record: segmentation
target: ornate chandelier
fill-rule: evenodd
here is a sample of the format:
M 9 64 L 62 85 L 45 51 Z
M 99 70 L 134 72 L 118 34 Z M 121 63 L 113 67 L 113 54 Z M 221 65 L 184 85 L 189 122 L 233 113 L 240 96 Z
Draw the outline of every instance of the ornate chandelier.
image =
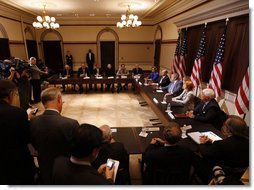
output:
M 125 15 L 124 13 L 121 17 L 121 22 L 117 22 L 117 27 L 121 28 L 130 27 L 137 27 L 141 25 L 142 23 L 142 22 L 138 20 L 138 16 L 137 15 L 133 15 L 130 10 L 130 5 L 128 5 L 128 8 Z
M 33 22 L 33 27 L 38 28 L 36 29 L 40 29 L 44 27 L 44 28 L 49 29 L 56 29 L 60 27 L 60 25 L 59 24 L 54 21 L 56 21 L 55 17 L 51 17 L 46 14 L 46 10 L 45 9 L 46 5 L 44 3 L 43 7 L 44 7 L 42 14 L 42 16 L 37 16 L 37 21 L 35 22 Z

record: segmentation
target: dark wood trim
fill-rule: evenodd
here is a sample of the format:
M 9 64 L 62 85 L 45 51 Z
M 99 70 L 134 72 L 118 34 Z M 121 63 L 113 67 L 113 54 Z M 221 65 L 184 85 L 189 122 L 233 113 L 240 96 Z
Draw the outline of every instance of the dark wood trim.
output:
M 60 26 L 68 27 L 71 26 L 69 27 L 78 26 L 112 26 L 110 27 L 115 26 L 117 25 L 115 24 L 61 24 Z M 154 24 L 143 24 L 139 27 L 146 26 L 154 26 Z
M 9 44 L 13 45 L 14 44 L 20 44 L 24 45 L 24 42 L 22 41 L 15 40 L 11 40 L 10 39 Z
M 152 46 L 153 42 L 151 41 L 120 41 L 119 44 L 151 44 Z
M 95 40 L 94 42 L 92 41 L 93 42 L 89 41 L 79 41 L 81 42 L 73 41 L 67 41 L 69 42 L 65 41 L 67 42 L 63 42 L 63 44 L 75 44 L 73 45 L 82 44 L 96 44 Z
M 165 40 L 161 41 L 161 44 L 176 44 L 177 43 L 177 39 L 171 39 L 169 40 Z

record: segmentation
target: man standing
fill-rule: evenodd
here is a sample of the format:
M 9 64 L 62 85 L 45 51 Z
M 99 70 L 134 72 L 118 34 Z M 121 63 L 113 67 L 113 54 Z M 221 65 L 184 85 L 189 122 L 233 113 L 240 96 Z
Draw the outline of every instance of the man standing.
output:
M 62 101 L 61 92 L 56 87 L 52 87 L 44 90 L 41 95 L 42 102 L 45 108 L 45 112 L 41 115 L 33 118 L 31 121 L 31 134 L 32 144 L 38 152 L 38 160 L 40 168 L 41 174 L 41 179 L 43 184 L 52 184 L 51 177 L 52 179 L 52 171 L 53 163 L 56 157 L 61 156 L 70 156 L 71 143 L 73 131 L 79 125 L 77 121 L 60 115 L 62 108 Z
M 95 60 L 94 54 L 90 48 L 88 52 L 86 55 L 86 62 L 88 66 L 89 73 L 93 73 L 94 64 Z

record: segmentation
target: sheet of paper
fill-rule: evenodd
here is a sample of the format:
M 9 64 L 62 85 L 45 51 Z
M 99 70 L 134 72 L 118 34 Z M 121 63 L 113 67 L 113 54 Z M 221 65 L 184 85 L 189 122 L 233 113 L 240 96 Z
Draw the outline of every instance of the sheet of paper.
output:
M 141 131 L 139 134 L 139 136 L 143 137 L 147 137 L 148 133 L 144 132 L 146 131 Z
M 115 128 L 111 128 L 111 132 L 114 133 L 112 132 L 117 132 L 117 129 Z
M 157 93 L 162 93 L 164 92 L 160 89 L 156 90 Z

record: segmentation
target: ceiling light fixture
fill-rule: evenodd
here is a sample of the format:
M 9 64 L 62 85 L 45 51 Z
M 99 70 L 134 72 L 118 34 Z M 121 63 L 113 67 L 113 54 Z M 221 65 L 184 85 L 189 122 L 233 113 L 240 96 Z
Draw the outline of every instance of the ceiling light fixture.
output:
M 55 17 L 51 17 L 46 14 L 46 10 L 45 9 L 46 5 L 44 3 L 43 7 L 44 7 L 42 14 L 42 16 L 37 16 L 37 21 L 35 22 L 33 22 L 33 27 L 37 28 L 38 29 L 44 28 L 49 29 L 56 29 L 60 27 L 60 25 L 59 24 L 54 21 L 56 21 Z
M 137 15 L 133 15 L 131 12 L 130 7 L 130 5 L 128 5 L 128 8 L 125 15 L 124 13 L 121 17 L 121 22 L 117 22 L 117 27 L 121 28 L 130 27 L 137 27 L 141 25 L 142 23 L 142 22 L 138 20 L 138 16 Z

